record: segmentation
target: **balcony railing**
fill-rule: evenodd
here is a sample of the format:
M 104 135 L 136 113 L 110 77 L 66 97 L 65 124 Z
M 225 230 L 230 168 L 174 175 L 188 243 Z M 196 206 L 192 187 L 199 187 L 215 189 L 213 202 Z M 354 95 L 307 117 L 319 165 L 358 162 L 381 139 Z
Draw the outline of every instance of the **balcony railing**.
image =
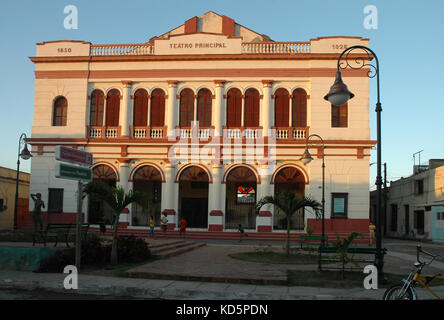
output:
M 307 136 L 308 138 L 309 127 L 272 127 L 274 128 L 271 128 L 275 130 L 275 134 L 276 140 L 297 140 L 306 139 Z
M 290 54 L 311 53 L 311 47 L 310 42 L 273 42 L 246 42 L 242 43 L 242 54 Z M 149 43 L 143 44 L 124 44 L 94 45 L 90 45 L 90 56 L 117 56 L 140 55 L 153 55 L 155 54 L 153 45 Z
M 91 45 L 90 50 L 90 56 L 109 56 L 130 55 L 154 55 L 154 47 L 150 44 L 116 44 L 114 45 Z
M 242 53 L 246 53 L 251 54 L 255 53 L 266 54 L 287 54 L 306 53 L 310 53 L 311 49 L 310 42 L 243 42 L 242 45 Z
M 96 126 L 88 126 L 88 137 L 91 138 L 103 138 L 108 139 L 117 138 L 121 136 L 121 130 L 120 126 L 116 127 Z
M 181 139 L 191 139 L 208 140 L 214 133 L 214 127 L 176 127 L 177 136 Z
M 262 132 L 263 132 L 262 127 L 244 128 L 246 127 L 224 127 L 223 130 L 224 134 L 223 135 L 225 139 L 239 139 L 243 138 L 248 139 L 255 139 L 263 137 Z
M 161 139 L 165 137 L 166 129 L 166 127 L 136 127 L 130 126 L 131 137 L 137 139 L 144 139 L 148 138 L 153 139 Z

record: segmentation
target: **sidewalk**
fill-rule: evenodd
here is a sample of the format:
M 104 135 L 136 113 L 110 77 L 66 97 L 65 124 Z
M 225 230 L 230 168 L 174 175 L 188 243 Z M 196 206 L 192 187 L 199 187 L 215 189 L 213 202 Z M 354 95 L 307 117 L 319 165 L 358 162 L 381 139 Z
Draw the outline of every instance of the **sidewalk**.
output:
M 317 266 L 313 265 L 274 265 L 236 260 L 229 257 L 228 253 L 247 251 L 252 251 L 261 247 L 243 244 L 233 244 L 223 242 L 209 244 L 200 248 L 172 258 L 159 260 L 140 266 L 128 271 L 134 273 L 133 276 L 137 276 L 137 271 L 170 278 L 169 280 L 113 277 L 83 274 L 79 275 L 79 288 L 77 293 L 84 294 L 105 295 L 151 299 L 203 300 L 207 299 L 222 300 L 338 300 L 381 300 L 385 289 L 367 290 L 363 288 L 345 289 L 318 288 L 308 287 L 291 287 L 284 285 L 269 284 L 277 280 L 285 280 L 286 269 L 315 270 Z M 54 274 L 11 271 L 1 271 L 0 276 L 0 289 L 19 289 L 28 290 L 39 289 L 63 293 L 67 291 L 63 287 L 64 274 Z M 389 248 L 389 253 L 386 257 L 384 268 L 385 272 L 407 275 L 415 258 L 415 243 L 395 241 L 384 245 Z M 185 279 L 188 277 L 198 276 L 203 278 L 210 277 L 218 277 L 226 280 L 226 282 L 181 281 L 176 279 Z M 260 279 L 270 285 L 263 285 L 253 281 L 249 284 L 233 283 L 229 279 L 255 280 Z M 433 299 L 432 295 L 423 289 L 417 289 L 419 299 Z M 435 246 L 429 245 L 430 251 L 440 253 L 444 250 L 444 246 Z M 437 261 L 434 270 L 442 273 L 444 264 Z M 444 287 L 432 287 L 439 295 L 444 297 Z

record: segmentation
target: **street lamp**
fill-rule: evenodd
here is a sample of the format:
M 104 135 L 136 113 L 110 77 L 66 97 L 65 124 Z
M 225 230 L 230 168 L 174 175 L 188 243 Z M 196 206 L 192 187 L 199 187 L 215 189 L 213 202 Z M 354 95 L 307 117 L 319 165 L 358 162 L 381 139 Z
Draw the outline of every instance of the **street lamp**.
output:
M 311 137 L 316 137 L 320 139 L 322 143 L 322 231 L 321 244 L 323 248 L 324 246 L 325 232 L 325 150 L 324 152 L 325 147 L 324 140 L 319 135 L 315 134 L 311 134 L 306 140 L 306 145 L 304 153 L 300 159 L 304 164 L 304 165 L 310 163 L 313 159 L 308 149 L 309 145 L 309 141 Z M 320 264 L 319 267 L 320 269 Z
M 25 133 L 22 133 L 19 139 L 18 150 L 17 170 L 16 183 L 15 201 L 14 214 L 14 224 L 13 228 L 15 232 L 16 231 L 18 227 L 17 221 L 18 207 L 18 195 L 19 181 L 19 177 L 20 157 L 24 160 L 29 160 L 32 156 L 32 155 L 28 149 L 27 144 L 27 137 Z M 22 145 L 24 145 L 23 149 L 20 151 Z
M 368 78 L 374 78 L 376 75 L 377 85 L 377 101 L 375 110 L 377 114 L 377 175 L 376 179 L 377 193 L 376 229 L 376 253 L 375 258 L 379 281 L 384 283 L 385 279 L 383 272 L 383 257 L 381 245 L 382 241 L 381 226 L 381 187 L 382 183 L 381 168 L 381 111 L 379 71 L 379 61 L 375 53 L 368 47 L 358 45 L 356 46 L 352 46 L 344 50 L 340 55 L 337 62 L 337 66 L 336 79 L 329 92 L 324 98 L 334 105 L 342 105 L 355 96 L 350 92 L 345 84 L 343 83 L 340 69 L 345 69 L 349 67 L 352 69 L 360 69 L 366 67 L 370 68 L 367 74 Z M 354 65 L 349 63 L 349 54 L 356 50 L 362 50 L 367 56 L 367 58 L 359 57 L 350 57 L 350 60 L 354 61 Z M 375 64 L 371 64 L 365 61 L 370 61 L 374 56 Z M 340 62 L 344 56 L 344 63 Z

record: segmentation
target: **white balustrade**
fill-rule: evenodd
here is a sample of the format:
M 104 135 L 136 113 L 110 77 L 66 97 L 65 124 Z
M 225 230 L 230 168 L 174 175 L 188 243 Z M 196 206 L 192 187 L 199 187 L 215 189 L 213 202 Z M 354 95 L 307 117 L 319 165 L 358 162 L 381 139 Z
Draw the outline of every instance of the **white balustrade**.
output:
M 163 138 L 163 128 L 152 128 L 150 131 L 150 137 L 153 139 L 159 139 Z

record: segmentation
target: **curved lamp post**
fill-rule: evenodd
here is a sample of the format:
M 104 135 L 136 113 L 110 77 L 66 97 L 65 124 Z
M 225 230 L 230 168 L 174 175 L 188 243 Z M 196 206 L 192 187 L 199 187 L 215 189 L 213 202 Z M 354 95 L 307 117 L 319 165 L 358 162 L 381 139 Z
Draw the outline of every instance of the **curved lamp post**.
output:
M 360 69 L 366 67 L 370 68 L 367 74 L 368 78 L 374 78 L 376 75 L 377 85 L 377 101 L 375 110 L 377 114 L 377 175 L 376 179 L 377 193 L 376 231 L 376 265 L 378 272 L 378 278 L 380 282 L 384 282 L 385 278 L 383 272 L 383 257 L 381 245 L 382 241 L 381 226 L 381 188 L 382 184 L 381 167 L 381 111 L 379 71 L 379 61 L 375 53 L 368 47 L 358 45 L 356 46 L 352 46 L 344 50 L 340 55 L 337 62 L 337 69 L 335 82 L 331 87 L 329 93 L 323 98 L 334 105 L 342 105 L 355 96 L 350 92 L 342 80 L 342 77 L 340 69 L 345 69 L 348 67 L 352 69 Z M 359 57 L 349 57 L 349 54 L 355 50 L 359 50 L 367 54 L 367 58 Z M 373 57 L 375 60 L 375 64 L 371 64 L 365 60 L 370 61 Z M 353 64 L 349 64 L 349 59 L 354 62 Z M 343 62 L 340 61 L 344 58 Z
M 320 136 L 316 134 L 312 134 L 306 138 L 306 145 L 304 153 L 300 159 L 304 164 L 304 165 L 310 163 L 313 159 L 308 149 L 309 145 L 310 138 L 315 137 L 319 138 L 321 140 L 322 146 L 322 232 L 321 245 L 324 246 L 325 232 L 325 151 L 324 153 L 325 146 L 324 141 L 321 136 Z M 320 270 L 320 266 L 319 264 L 319 268 Z
M 27 137 L 25 133 L 22 133 L 19 139 L 18 150 L 17 170 L 16 183 L 15 201 L 14 214 L 14 223 L 13 227 L 14 231 L 16 231 L 18 227 L 17 221 L 18 207 L 18 195 L 19 181 L 19 177 L 20 157 L 24 160 L 29 160 L 32 156 L 32 155 L 28 149 L 27 144 Z M 23 149 L 20 151 L 22 145 L 24 145 Z

